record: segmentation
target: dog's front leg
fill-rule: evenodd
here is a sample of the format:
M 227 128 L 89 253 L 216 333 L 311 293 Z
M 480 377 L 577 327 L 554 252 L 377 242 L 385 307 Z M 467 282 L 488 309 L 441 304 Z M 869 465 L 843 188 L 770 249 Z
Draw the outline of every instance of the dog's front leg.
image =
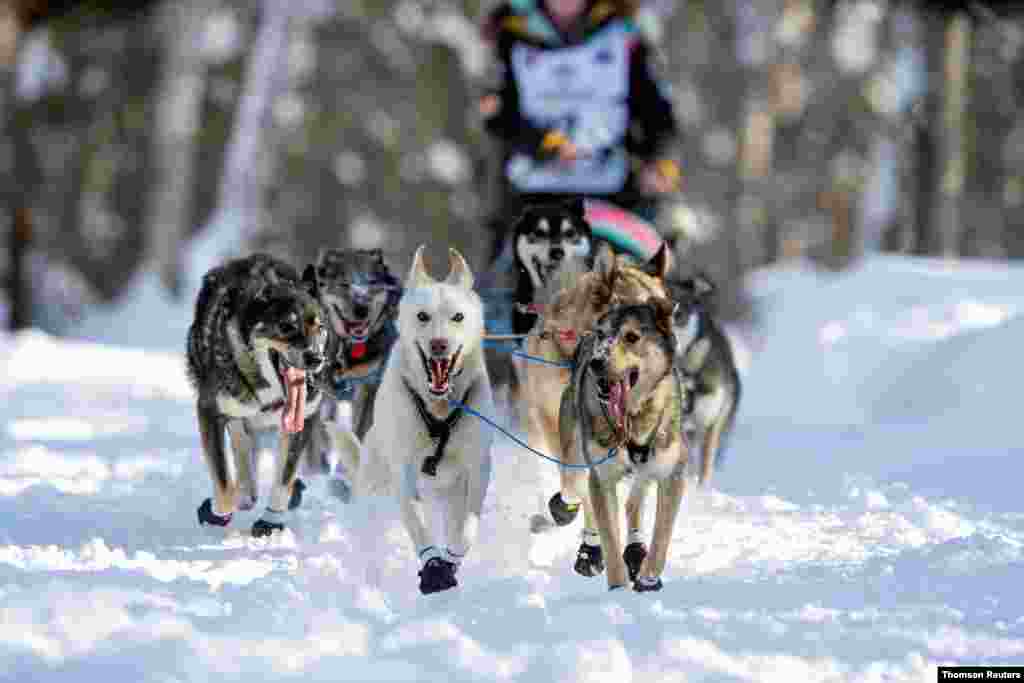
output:
M 306 419 L 302 431 L 292 434 L 282 432 L 280 438 L 279 454 L 275 462 L 275 472 L 269 504 L 252 528 L 252 534 L 257 537 L 268 536 L 276 530 L 283 530 L 285 515 L 288 511 L 301 460 L 310 444 L 312 431 L 315 427 L 315 419 Z
M 458 584 L 455 575 L 455 564 L 443 557 L 442 550 L 433 544 L 432 535 L 426 527 L 424 502 L 417 486 L 419 471 L 409 460 L 402 464 L 398 493 L 401 517 L 419 558 L 423 564 L 419 572 L 421 593 L 427 594 L 445 590 L 453 587 Z M 460 497 L 464 496 L 465 482 L 457 482 L 453 490 L 446 493 Z
M 373 423 L 373 411 L 378 385 L 374 384 L 363 384 L 356 387 L 355 397 L 352 403 L 352 430 L 360 440 L 364 439 Z
M 464 487 L 459 483 L 450 497 L 446 520 L 447 558 L 457 566 L 475 542 L 479 527 L 479 522 L 491 475 L 492 464 L 490 454 L 486 453 L 482 458 L 478 469 L 467 473 Z
M 636 591 L 656 591 L 662 588 L 661 576 L 665 567 L 674 524 L 685 492 L 686 481 L 683 475 L 679 474 L 658 482 L 655 527 L 650 552 L 642 564 L 635 585 Z
M 627 544 L 624 551 L 623 558 L 626 563 L 631 581 L 635 581 L 648 550 L 643 541 L 643 523 L 644 503 L 651 486 L 654 482 L 637 474 L 626 502 Z
M 253 459 L 255 447 L 254 439 L 247 429 L 244 420 L 234 420 L 228 423 L 228 432 L 231 440 L 238 481 L 240 498 L 239 503 L 239 510 L 249 510 L 254 506 L 258 497 L 258 479 Z
M 417 553 L 421 560 L 440 555 L 440 551 L 433 543 L 431 535 L 426 526 L 424 504 L 417 486 L 418 472 L 411 462 L 405 462 L 402 466 L 399 483 L 398 494 L 401 518 Z
M 225 420 L 216 409 L 202 403 L 197 403 L 197 416 L 202 448 L 210 473 L 215 494 L 212 499 L 208 498 L 202 503 L 197 512 L 200 525 L 228 526 L 233 514 L 237 507 L 237 485 L 232 479 L 225 444 Z
M 599 530 L 602 546 L 608 556 L 607 565 L 607 573 L 609 589 L 623 588 L 627 585 L 627 569 L 622 557 L 622 547 L 620 535 L 617 486 L 614 480 L 602 480 L 596 471 L 592 470 L 589 479 L 589 496 L 594 514 L 595 522 Z

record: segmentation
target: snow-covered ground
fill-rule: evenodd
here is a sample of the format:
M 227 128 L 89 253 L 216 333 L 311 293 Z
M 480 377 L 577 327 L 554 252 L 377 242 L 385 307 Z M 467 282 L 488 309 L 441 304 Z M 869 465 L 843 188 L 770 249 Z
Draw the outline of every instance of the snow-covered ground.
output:
M 608 593 L 604 578 L 584 579 L 571 571 L 579 526 L 537 537 L 528 533 L 528 518 L 551 491 L 552 467 L 499 438 L 497 468 L 479 537 L 455 590 L 425 598 L 417 593 L 415 559 L 389 501 L 334 502 L 315 481 L 291 531 L 268 542 L 244 535 L 257 513 L 239 513 L 230 532 L 198 528 L 194 509 L 210 493 L 180 353 L 57 340 L 34 333 L 0 340 L 0 392 L 0 679 L 16 681 L 394 680 L 467 681 L 934 681 L 937 664 L 1024 663 L 1024 497 L 1020 496 L 1019 351 L 1024 339 L 1024 269 L 995 265 L 956 265 L 875 256 L 853 272 L 834 277 L 792 267 L 760 272 L 750 281 L 765 318 L 746 354 L 744 404 L 725 467 L 711 491 L 691 491 L 677 526 L 661 594 Z M 154 320 L 136 306 L 129 321 L 180 349 L 184 334 L 163 310 Z M 105 321 L 105 336 L 115 342 L 123 319 Z

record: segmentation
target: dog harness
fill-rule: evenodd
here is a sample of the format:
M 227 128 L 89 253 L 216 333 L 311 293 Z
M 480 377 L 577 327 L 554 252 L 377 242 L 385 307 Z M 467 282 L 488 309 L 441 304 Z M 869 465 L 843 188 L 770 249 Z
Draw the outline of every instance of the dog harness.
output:
M 674 431 L 681 432 L 681 414 L 683 406 L 682 389 L 678 382 L 678 375 L 676 375 L 676 385 L 673 389 L 670 401 L 661 411 L 655 424 L 650 441 L 645 444 L 638 444 L 627 438 L 624 444 L 631 464 L 645 464 L 649 461 L 655 450 L 655 442 L 666 415 L 671 410 L 671 423 L 668 428 L 669 433 Z M 611 447 L 616 440 L 616 436 L 612 421 L 602 405 L 603 429 L 595 429 L 593 435 L 594 440 L 602 447 Z
M 394 342 L 397 338 L 397 330 L 392 320 L 388 320 L 379 333 L 366 342 L 351 344 L 344 340 L 341 352 L 346 362 L 336 368 L 331 379 L 331 387 L 336 400 L 353 401 L 357 384 L 375 384 L 380 382 L 387 359 Z M 345 368 L 360 362 L 371 362 L 381 358 L 378 369 L 361 376 L 345 376 Z
M 471 397 L 474 385 L 468 388 L 462 398 L 459 405 L 450 412 L 446 418 L 440 419 L 431 414 L 427 409 L 425 402 L 406 380 L 403 380 L 417 410 L 427 429 L 429 437 L 436 440 L 436 447 L 434 453 L 425 459 L 420 471 L 427 476 L 437 476 L 437 467 L 444 454 L 444 450 L 455 427 L 464 413 L 462 406 L 467 404 Z

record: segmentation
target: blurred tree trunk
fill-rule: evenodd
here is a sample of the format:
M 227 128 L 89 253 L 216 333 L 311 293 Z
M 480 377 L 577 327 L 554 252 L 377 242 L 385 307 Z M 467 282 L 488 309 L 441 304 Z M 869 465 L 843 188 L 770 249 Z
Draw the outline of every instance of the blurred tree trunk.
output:
M 32 148 L 26 131 L 19 127 L 16 90 L 18 56 L 22 37 L 26 29 L 25 18 L 19 14 L 14 3 L 0 3 L 0 118 L 0 179 L 3 189 L 3 205 L 8 217 L 6 288 L 8 294 L 9 312 L 8 327 L 13 330 L 26 328 L 32 325 L 32 303 L 31 286 L 29 282 L 27 257 L 32 241 L 31 196 L 38 181 Z
M 441 43 L 429 42 L 420 48 L 424 57 L 418 69 L 415 94 L 419 119 L 419 146 L 427 151 L 429 164 L 435 164 L 438 159 L 430 160 L 432 146 L 438 144 L 453 145 L 468 166 L 469 157 L 464 146 L 469 123 L 471 93 L 469 84 L 463 75 L 458 56 L 452 48 Z M 429 225 L 428 251 L 434 259 L 438 276 L 442 275 L 448 265 L 448 246 L 456 248 L 473 264 L 485 264 L 487 259 L 486 241 L 481 228 L 473 221 L 467 221 L 453 210 L 464 189 L 462 182 L 447 182 L 435 177 L 426 183 L 421 197 L 423 214 Z
M 971 33 L 971 20 L 966 12 L 959 12 L 948 19 L 944 34 L 943 89 L 940 148 L 939 153 L 941 175 L 936 205 L 933 213 L 939 236 L 939 253 L 945 258 L 956 258 L 961 252 L 962 208 L 966 171 L 968 163 L 966 146 L 967 108 L 967 94 Z
M 266 223 L 268 192 L 273 171 L 274 147 L 268 133 L 272 126 L 272 112 L 274 101 L 287 86 L 287 70 L 286 65 L 292 9 L 287 2 L 263 0 L 259 28 L 243 85 L 243 91 L 234 128 L 229 139 L 224 170 L 219 190 L 218 209 L 222 212 L 236 213 L 241 230 L 236 247 L 240 249 L 253 244 Z
M 775 59 L 776 45 L 771 31 L 777 20 L 775 3 L 758 0 L 737 0 L 735 7 L 736 18 L 736 59 L 742 70 L 743 92 L 737 130 L 738 152 L 736 163 L 736 199 L 733 211 L 740 270 L 758 267 L 774 259 L 778 249 L 777 231 L 770 231 L 768 208 L 764 195 L 773 166 L 773 148 L 775 132 L 775 112 L 771 102 L 771 72 L 767 66 Z
M 912 146 L 914 162 L 911 174 L 914 180 L 912 206 L 914 231 L 913 252 L 919 255 L 927 255 L 937 252 L 938 240 L 931 214 L 935 204 L 936 188 L 934 181 L 938 176 L 937 141 L 938 131 L 936 124 L 939 118 L 940 105 L 938 96 L 937 75 L 941 73 L 942 42 L 941 38 L 943 19 L 937 12 L 923 12 L 920 17 L 922 50 L 924 58 L 925 80 L 924 94 L 915 109 Z
M 204 86 L 204 66 L 197 50 L 207 3 L 202 0 L 192 0 L 184 3 L 177 0 L 164 0 L 151 23 L 163 44 L 164 59 L 155 95 L 156 106 L 153 137 L 153 178 L 146 228 L 148 240 L 144 263 L 157 269 L 163 282 L 176 297 L 183 295 L 182 244 L 188 232 L 192 195 L 191 179 L 197 152 L 197 137 Z

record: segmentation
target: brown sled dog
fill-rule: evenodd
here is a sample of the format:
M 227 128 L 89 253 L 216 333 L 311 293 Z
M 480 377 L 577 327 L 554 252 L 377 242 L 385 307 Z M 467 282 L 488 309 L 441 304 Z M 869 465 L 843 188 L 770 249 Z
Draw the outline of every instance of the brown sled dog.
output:
M 647 265 L 638 265 L 623 255 L 616 256 L 608 245 L 602 244 L 596 255 L 593 270 L 576 274 L 564 273 L 552 296 L 542 295 L 542 318 L 538 333 L 527 338 L 526 353 L 549 362 L 530 361 L 525 364 L 523 414 L 527 415 L 527 438 L 532 447 L 568 463 L 572 455 L 563 452 L 559 435 L 559 411 L 562 391 L 569 383 L 571 372 L 567 367 L 557 367 L 554 363 L 571 364 L 580 340 L 614 304 L 641 304 L 653 298 L 668 299 L 665 278 L 671 268 L 671 257 L 667 247 L 663 245 Z M 575 565 L 576 571 L 586 576 L 594 576 L 603 570 L 600 545 L 588 501 L 586 470 L 562 467 L 560 491 L 550 498 L 548 507 L 555 523 L 561 526 L 572 523 L 581 505 L 584 509 L 584 536 Z M 551 524 L 545 517 L 534 516 L 533 529 L 538 531 Z
M 580 346 L 571 384 L 563 390 L 560 411 L 560 436 L 563 452 L 573 455 L 572 460 L 589 465 L 589 498 L 603 548 L 608 554 L 608 582 L 610 588 L 625 587 L 627 570 L 637 592 L 659 590 L 672 530 L 684 492 L 688 448 L 682 428 L 684 392 L 681 376 L 675 366 L 675 336 L 672 328 L 674 304 L 666 299 L 653 299 L 644 304 L 616 306 L 597 323 L 592 333 Z M 655 525 L 650 555 L 640 540 L 633 538 L 623 553 L 617 485 L 629 473 L 634 474 L 625 510 L 631 533 L 639 533 L 646 494 L 652 484 L 657 484 L 657 503 Z M 611 449 L 615 449 L 612 456 L 600 457 Z

